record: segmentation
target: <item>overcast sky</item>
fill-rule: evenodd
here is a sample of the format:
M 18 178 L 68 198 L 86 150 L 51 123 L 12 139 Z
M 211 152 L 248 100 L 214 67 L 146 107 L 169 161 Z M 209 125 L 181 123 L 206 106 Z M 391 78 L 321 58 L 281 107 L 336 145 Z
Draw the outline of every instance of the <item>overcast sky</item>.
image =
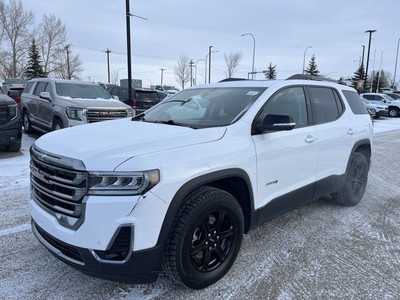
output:
M 375 69 L 379 68 L 383 51 L 382 68 L 393 75 L 398 41 L 400 37 L 400 0 L 364 0 L 360 1 L 328 0 L 309 0 L 305 1 L 285 0 L 276 1 L 264 0 L 219 0 L 186 1 L 170 0 L 130 0 L 131 12 L 137 15 L 145 17 L 148 21 L 131 17 L 132 57 L 132 66 L 133 78 L 142 79 L 144 86 L 160 83 L 160 69 L 164 67 L 164 83 L 179 86 L 172 71 L 180 55 L 184 54 L 195 61 L 205 58 L 211 44 L 217 52 L 212 54 L 212 67 L 211 82 L 217 81 L 226 77 L 224 53 L 242 51 L 243 59 L 234 76 L 247 78 L 247 73 L 251 71 L 253 44 L 251 36 L 240 36 L 244 33 L 252 33 L 256 40 L 255 70 L 260 71 L 265 70 L 270 62 L 276 66 L 278 78 L 283 79 L 295 73 L 301 73 L 305 48 L 309 45 L 313 47 L 307 50 L 306 66 L 314 53 L 320 73 L 336 78 L 343 76 L 351 76 L 358 66 L 362 53 L 362 45 L 368 45 L 368 34 L 363 31 L 370 29 L 378 30 L 373 34 L 369 69 L 372 70 L 376 51 Z M 111 50 L 110 57 L 111 73 L 118 71 L 120 78 L 126 78 L 126 45 L 125 0 L 23 0 L 24 8 L 34 12 L 37 25 L 44 14 L 54 14 L 66 24 L 68 39 L 73 46 L 73 53 L 79 53 L 85 70 L 80 77 L 85 80 L 107 82 L 106 56 L 104 52 L 107 48 Z M 204 82 L 204 61 L 199 61 L 197 65 L 197 82 Z M 400 78 L 400 70 L 397 70 L 397 82 Z M 262 79 L 264 74 L 258 74 L 256 79 Z

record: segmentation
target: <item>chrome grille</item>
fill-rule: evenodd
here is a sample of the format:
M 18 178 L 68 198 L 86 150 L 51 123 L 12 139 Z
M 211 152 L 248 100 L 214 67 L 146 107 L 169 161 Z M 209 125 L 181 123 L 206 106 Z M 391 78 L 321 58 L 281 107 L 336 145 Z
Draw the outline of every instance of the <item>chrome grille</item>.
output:
M 101 122 L 99 121 L 113 120 L 127 117 L 127 110 L 123 109 L 88 109 L 86 113 L 88 123 Z
M 83 171 L 79 171 L 52 164 L 50 160 L 46 162 L 40 159 L 41 155 L 35 155 L 35 149 L 32 150 L 30 169 L 31 171 L 31 181 L 32 195 L 35 201 L 46 209 L 56 214 L 60 214 L 79 219 L 82 214 L 82 201 L 86 193 L 87 173 Z

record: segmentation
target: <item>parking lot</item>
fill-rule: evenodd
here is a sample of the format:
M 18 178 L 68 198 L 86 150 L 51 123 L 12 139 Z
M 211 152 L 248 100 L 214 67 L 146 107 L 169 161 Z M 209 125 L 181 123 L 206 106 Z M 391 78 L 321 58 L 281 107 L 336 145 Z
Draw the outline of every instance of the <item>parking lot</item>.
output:
M 253 231 L 245 237 L 240 253 L 233 267 L 225 277 L 215 284 L 203 290 L 195 291 L 178 286 L 163 275 L 153 284 L 143 285 L 133 285 L 111 282 L 86 276 L 68 266 L 52 256 L 39 243 L 30 230 L 30 219 L 26 203 L 29 190 L 29 147 L 39 135 L 24 135 L 21 153 L 0 152 L 0 243 L 2 250 L 0 257 L 0 299 L 218 299 L 400 299 L 400 176 L 400 119 L 385 118 L 375 121 L 373 160 L 366 192 L 360 204 L 354 207 L 344 207 L 335 204 L 327 197 L 279 217 Z

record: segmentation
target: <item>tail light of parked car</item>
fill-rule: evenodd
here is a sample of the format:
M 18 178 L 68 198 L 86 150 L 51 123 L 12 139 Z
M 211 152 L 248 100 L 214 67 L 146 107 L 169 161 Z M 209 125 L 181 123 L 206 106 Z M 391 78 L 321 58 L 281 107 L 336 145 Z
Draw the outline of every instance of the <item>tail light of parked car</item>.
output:
M 134 98 L 132 100 L 132 107 L 136 107 L 137 100 L 138 99 Z

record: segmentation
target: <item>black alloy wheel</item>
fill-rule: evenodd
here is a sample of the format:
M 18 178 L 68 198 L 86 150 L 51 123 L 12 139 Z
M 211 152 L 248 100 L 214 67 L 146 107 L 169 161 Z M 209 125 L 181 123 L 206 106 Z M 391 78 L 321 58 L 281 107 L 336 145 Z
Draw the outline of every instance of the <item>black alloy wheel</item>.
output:
M 243 236 L 244 226 L 244 220 L 241 207 L 238 202 L 231 194 L 219 189 L 207 186 L 203 186 L 193 191 L 186 196 L 174 220 L 168 239 L 163 264 L 163 268 L 169 277 L 178 283 L 194 289 L 204 288 L 216 282 L 227 273 L 233 264 L 239 252 Z

